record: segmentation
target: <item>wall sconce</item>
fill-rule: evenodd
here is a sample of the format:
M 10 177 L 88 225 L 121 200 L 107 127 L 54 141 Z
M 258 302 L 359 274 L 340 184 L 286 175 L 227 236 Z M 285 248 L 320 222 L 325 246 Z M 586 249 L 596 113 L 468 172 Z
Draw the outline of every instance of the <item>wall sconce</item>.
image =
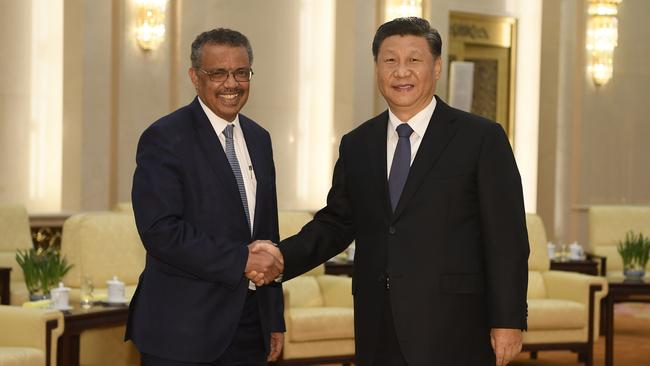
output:
M 166 6 L 167 0 L 135 0 L 136 12 L 136 39 L 138 44 L 143 50 L 147 51 L 156 49 L 164 40 L 165 36 L 165 26 Z
M 423 0 L 385 0 L 383 10 L 384 10 L 383 14 L 382 23 L 392 20 L 399 17 L 406 17 L 410 16 L 423 17 Z
M 600 86 L 605 84 L 611 79 L 613 72 L 613 56 L 618 40 L 618 22 L 617 18 L 618 10 L 618 6 L 621 0 L 589 0 L 588 12 L 587 31 L 586 48 L 589 54 L 588 72 L 596 86 Z

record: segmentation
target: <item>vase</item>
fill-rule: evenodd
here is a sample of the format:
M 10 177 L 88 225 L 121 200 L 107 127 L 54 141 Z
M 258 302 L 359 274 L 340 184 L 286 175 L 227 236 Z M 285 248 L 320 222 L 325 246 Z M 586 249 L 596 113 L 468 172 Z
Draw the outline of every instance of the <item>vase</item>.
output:
M 630 280 L 634 280 L 638 281 L 643 279 L 645 275 L 645 271 L 644 269 L 634 268 L 625 268 L 624 271 L 624 275 L 626 279 Z
M 50 299 L 50 294 L 34 293 L 30 293 L 29 296 L 29 301 L 38 301 L 43 300 Z

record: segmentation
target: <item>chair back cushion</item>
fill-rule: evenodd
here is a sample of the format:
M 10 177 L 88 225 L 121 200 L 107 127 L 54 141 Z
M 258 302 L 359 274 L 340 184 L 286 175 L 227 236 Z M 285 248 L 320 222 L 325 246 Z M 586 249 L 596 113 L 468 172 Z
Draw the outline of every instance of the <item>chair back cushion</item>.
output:
M 543 277 L 542 272 L 538 271 L 528 271 L 528 280 L 527 299 L 543 299 L 547 297 L 547 294 L 545 284 Z
M 298 307 L 322 307 L 324 303 L 319 284 L 316 276 L 306 275 L 301 275 L 283 283 L 283 288 L 289 295 L 289 307 L 293 308 Z
M 128 286 L 137 284 L 139 276 L 144 268 L 145 258 L 145 250 L 141 242 L 135 225 L 134 216 L 130 214 L 110 212 L 94 212 L 75 215 L 66 220 L 63 227 L 62 242 L 62 253 L 74 267 L 68 273 L 64 280 L 67 285 L 74 288 L 80 287 L 84 276 L 91 276 L 96 288 L 106 287 L 106 282 L 116 276 Z
M 622 270 L 623 266 L 622 260 L 617 250 L 617 246 L 620 241 L 624 240 L 627 232 L 631 230 L 637 234 L 640 232 L 646 236 L 650 236 L 650 206 L 613 206 L 604 205 L 600 206 L 591 206 L 588 211 L 589 231 L 589 244 L 590 248 L 594 253 L 607 257 L 607 263 L 608 271 L 613 270 Z M 650 271 L 650 261 L 647 267 Z
M 15 205 L 0 205 L 0 267 L 12 267 L 11 276 L 12 281 L 22 281 L 24 278 L 21 268 L 15 260 L 16 251 L 19 250 L 29 249 L 33 247 L 29 222 L 29 217 L 27 211 L 23 206 Z
M 547 248 L 547 238 L 543 221 L 540 216 L 528 213 L 526 217 L 530 249 L 530 254 L 528 262 L 529 270 L 534 271 L 549 271 L 550 265 Z

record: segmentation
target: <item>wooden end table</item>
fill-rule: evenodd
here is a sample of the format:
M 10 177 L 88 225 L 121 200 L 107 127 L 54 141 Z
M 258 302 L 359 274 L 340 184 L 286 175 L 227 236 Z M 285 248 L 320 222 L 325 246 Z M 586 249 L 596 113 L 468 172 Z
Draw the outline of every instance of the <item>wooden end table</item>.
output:
M 10 305 L 10 273 L 13 268 L 5 267 L 0 267 L 0 305 Z
M 120 326 L 126 324 L 128 316 L 128 305 L 110 306 L 96 305 L 88 309 L 84 309 L 76 308 L 72 310 L 63 312 L 64 316 L 64 331 L 58 341 L 57 365 L 61 366 L 78 366 L 80 355 L 80 335 L 85 330 Z
M 579 260 L 571 260 L 560 261 L 556 260 L 550 260 L 550 270 L 556 270 L 565 271 L 581 273 L 595 276 L 598 275 L 598 262 L 589 259 Z
M 613 348 L 614 344 L 613 340 L 614 332 L 614 305 L 619 302 L 650 302 L 650 282 L 645 281 L 628 281 L 621 277 L 608 277 L 609 291 L 604 300 L 605 308 L 604 307 L 605 333 L 605 366 L 613 366 L 614 350 Z
M 325 273 L 331 275 L 344 275 L 352 277 L 353 273 L 354 263 L 355 262 L 346 260 L 345 261 L 335 260 L 330 260 L 325 263 Z

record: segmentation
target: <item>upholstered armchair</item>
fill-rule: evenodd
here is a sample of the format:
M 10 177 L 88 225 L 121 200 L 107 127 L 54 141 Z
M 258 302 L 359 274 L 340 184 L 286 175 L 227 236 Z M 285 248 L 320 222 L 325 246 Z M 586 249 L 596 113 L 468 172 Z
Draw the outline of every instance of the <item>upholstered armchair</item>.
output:
M 325 275 L 323 264 L 308 273 L 283 283 L 285 310 L 286 333 L 282 355 L 278 365 L 308 365 L 320 363 L 340 363 L 349 364 L 354 358 L 354 332 L 353 299 L 351 293 L 351 279 L 347 277 Z M 281 211 L 279 215 L 280 237 L 285 238 L 298 232 L 312 217 L 309 213 L 297 211 Z
M 601 274 L 609 276 L 622 277 L 623 273 L 623 262 L 617 250 L 618 243 L 624 239 L 628 231 L 632 230 L 636 233 L 642 232 L 646 236 L 650 236 L 650 206 L 603 206 L 591 206 L 588 211 L 589 233 L 589 249 L 593 254 L 606 258 L 606 268 L 601 269 Z M 650 261 L 646 267 L 646 281 L 650 280 Z
M 5 205 L 0 207 L 0 267 L 4 267 L 11 268 L 10 275 L 11 280 L 9 284 L 10 291 L 9 295 L 10 299 L 1 299 L 1 304 L 8 304 L 19 305 L 29 300 L 29 293 L 25 285 L 23 273 L 21 268 L 15 260 L 15 256 L 18 249 L 25 250 L 33 247 L 30 230 L 29 219 L 26 209 L 22 206 L 13 205 L 11 206 Z
M 527 213 L 527 225 L 530 245 L 528 299 L 528 330 L 524 334 L 524 351 L 531 351 L 531 356 L 536 357 L 537 351 L 548 350 L 571 350 L 579 353 L 579 357 L 588 366 L 593 365 L 593 341 L 597 339 L 599 318 L 594 314 L 599 314 L 600 300 L 607 295 L 607 283 L 604 278 L 576 273 L 549 270 L 550 264 L 547 251 L 547 239 L 543 222 L 539 216 Z
M 133 214 L 114 212 L 94 212 L 74 215 L 65 221 L 63 228 L 61 252 L 73 266 L 64 279 L 64 283 L 71 288 L 70 298 L 73 305 L 79 305 L 82 280 L 87 276 L 91 278 L 95 286 L 95 295 L 99 298 L 106 298 L 106 281 L 116 276 L 125 283 L 126 297 L 130 300 L 135 290 L 139 276 L 144 268 L 145 258 L 145 250 L 141 242 L 136 228 Z M 139 365 L 139 354 L 131 342 L 123 343 L 125 326 L 87 331 L 81 334 L 80 360 L 82 365 Z
M 0 333 L 0 366 L 33 366 L 56 365 L 57 341 L 64 328 L 62 312 L 53 310 L 29 309 L 15 306 L 0 306 L 0 323 L 2 327 Z
M 282 358 L 279 364 L 309 365 L 313 364 L 342 362 L 348 364 L 353 360 L 354 352 L 354 322 L 353 301 L 351 293 L 351 278 L 324 274 L 324 266 L 322 265 L 315 269 L 283 284 L 285 307 L 286 332 Z

